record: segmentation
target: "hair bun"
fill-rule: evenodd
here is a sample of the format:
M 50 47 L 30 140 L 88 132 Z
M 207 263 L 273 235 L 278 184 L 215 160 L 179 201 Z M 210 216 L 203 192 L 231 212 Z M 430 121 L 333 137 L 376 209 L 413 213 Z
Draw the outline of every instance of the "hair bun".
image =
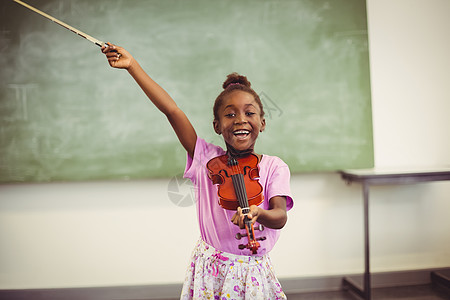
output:
M 233 72 L 227 76 L 227 78 L 223 84 L 222 87 L 225 89 L 231 85 L 237 85 L 237 84 L 245 86 L 249 88 L 251 87 L 251 83 L 248 81 L 247 77 L 239 74 L 235 72 Z

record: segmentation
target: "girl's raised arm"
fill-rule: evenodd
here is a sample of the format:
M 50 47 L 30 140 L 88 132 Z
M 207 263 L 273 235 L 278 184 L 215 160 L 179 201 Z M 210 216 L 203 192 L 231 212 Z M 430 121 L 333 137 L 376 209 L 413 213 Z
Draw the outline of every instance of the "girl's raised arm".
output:
M 127 69 L 129 73 L 135 80 L 147 96 L 160 111 L 165 114 L 174 130 L 179 140 L 191 158 L 193 158 L 197 136 L 195 130 L 185 114 L 176 104 L 169 94 L 154 81 L 151 78 L 142 68 L 138 63 L 124 48 L 108 43 L 108 46 L 102 47 L 102 51 L 106 56 L 110 65 L 115 68 Z

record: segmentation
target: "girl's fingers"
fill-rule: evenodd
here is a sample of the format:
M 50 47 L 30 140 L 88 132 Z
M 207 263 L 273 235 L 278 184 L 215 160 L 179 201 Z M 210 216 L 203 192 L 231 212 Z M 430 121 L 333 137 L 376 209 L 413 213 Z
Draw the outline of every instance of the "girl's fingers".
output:
M 251 208 L 253 209 L 247 215 L 243 214 L 242 211 L 243 210 L 239 207 L 237 208 L 237 212 L 232 216 L 231 221 L 233 224 L 238 225 L 241 229 L 245 228 L 244 222 L 245 216 L 247 216 L 252 222 L 252 224 L 254 224 L 258 218 L 258 209 L 256 206 Z
M 108 53 L 106 52 L 110 51 L 110 45 L 108 44 L 106 44 L 101 47 L 101 51 L 104 53 Z
M 116 47 L 116 46 L 110 43 L 107 43 L 101 48 L 103 53 L 117 52 Z
M 109 59 L 108 60 L 112 59 L 110 60 L 115 60 L 119 59 L 122 55 L 120 53 L 116 52 L 109 52 L 105 54 L 107 55 L 105 56 Z

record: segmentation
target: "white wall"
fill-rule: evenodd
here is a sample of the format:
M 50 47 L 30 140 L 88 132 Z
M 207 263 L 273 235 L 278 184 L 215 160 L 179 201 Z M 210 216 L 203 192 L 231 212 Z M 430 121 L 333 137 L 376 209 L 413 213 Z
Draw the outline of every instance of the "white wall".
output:
M 0 185 L 0 289 L 149 284 L 182 282 L 191 250 L 198 236 L 194 207 L 179 208 L 168 199 L 167 187 L 169 179 L 149 181 Z M 447 116 L 450 111 L 450 20 L 447 16 L 450 11 L 450 1 L 444 0 L 367 0 L 368 6 L 375 154 L 377 167 L 437 165 L 450 165 L 450 120 Z M 363 246 L 361 189 L 357 184 L 346 186 L 336 173 L 293 175 L 292 186 L 296 202 L 280 240 L 271 254 L 279 277 L 315 276 L 361 272 L 363 268 Z M 439 182 L 404 186 L 384 186 L 371 189 L 371 213 L 372 271 L 382 271 L 450 267 L 450 182 Z M 187 193 L 189 187 L 183 187 L 180 193 Z
M 450 2 L 446 0 L 392 0 L 368 0 L 368 19 L 370 50 L 374 133 L 376 164 L 382 166 L 415 165 L 449 163 L 450 159 L 449 151 L 450 111 L 450 22 L 448 16 L 450 12 Z

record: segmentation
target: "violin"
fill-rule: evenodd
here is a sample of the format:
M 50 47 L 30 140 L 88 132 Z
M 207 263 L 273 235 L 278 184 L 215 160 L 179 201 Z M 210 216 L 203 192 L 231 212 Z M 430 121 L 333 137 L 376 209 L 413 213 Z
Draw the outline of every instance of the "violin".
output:
M 254 228 L 252 222 L 247 216 L 250 211 L 249 205 L 260 205 L 264 199 L 262 187 L 258 180 L 259 176 L 258 166 L 259 160 L 257 156 L 252 154 L 239 158 L 235 158 L 228 154 L 225 154 L 212 159 L 206 164 L 209 171 L 209 177 L 213 183 L 218 185 L 219 205 L 225 209 L 230 210 L 236 210 L 240 206 L 244 215 L 244 222 L 248 244 L 243 244 L 239 245 L 239 249 L 247 248 L 255 255 L 260 245 L 258 241 L 266 240 L 266 237 L 255 238 Z M 235 237 L 240 240 L 244 235 L 238 233 Z M 261 224 L 258 228 L 261 232 L 264 228 Z

